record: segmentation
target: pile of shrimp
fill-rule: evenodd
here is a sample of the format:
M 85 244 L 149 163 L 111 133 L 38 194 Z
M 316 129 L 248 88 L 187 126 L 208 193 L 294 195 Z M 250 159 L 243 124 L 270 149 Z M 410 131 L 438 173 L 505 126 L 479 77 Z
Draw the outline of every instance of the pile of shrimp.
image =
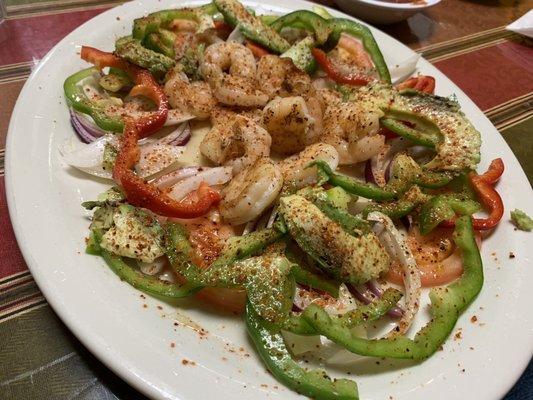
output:
M 233 226 L 254 222 L 274 206 L 281 193 L 286 190 L 294 190 L 317 183 L 316 167 L 307 168 L 310 162 L 316 160 L 326 161 L 334 171 L 340 165 L 353 165 L 367 160 L 383 151 L 385 146 L 385 137 L 379 134 L 379 114 L 366 112 L 357 102 L 343 101 L 338 91 L 325 87 L 323 77 L 313 78 L 296 67 L 290 59 L 270 54 L 257 58 L 246 45 L 236 42 L 217 39 L 208 44 L 200 61 L 199 70 L 202 80 L 192 81 L 178 67 L 169 74 L 164 90 L 173 109 L 194 115 L 197 120 L 208 120 L 212 126 L 200 144 L 200 152 L 212 165 L 230 167 L 234 176 L 221 191 L 223 199 L 218 209 L 223 221 Z M 192 45 L 201 39 L 186 35 Z M 344 41 L 340 41 L 338 46 L 341 51 Z

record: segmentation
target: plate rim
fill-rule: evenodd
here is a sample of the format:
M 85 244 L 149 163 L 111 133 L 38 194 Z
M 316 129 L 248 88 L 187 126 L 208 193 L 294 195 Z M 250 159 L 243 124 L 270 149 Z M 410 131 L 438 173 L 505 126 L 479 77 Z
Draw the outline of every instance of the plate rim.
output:
M 39 270 L 38 263 L 32 256 L 31 246 L 24 241 L 23 225 L 17 221 L 16 215 L 15 184 L 12 180 L 11 170 L 15 168 L 11 149 L 13 146 L 16 116 L 19 112 L 21 102 L 19 100 L 24 97 L 41 69 L 48 61 L 56 49 L 62 46 L 74 32 L 81 30 L 92 24 L 94 19 L 112 13 L 119 8 L 130 5 L 134 3 L 142 5 L 142 0 L 134 0 L 108 9 L 94 16 L 70 32 L 50 49 L 43 57 L 27 79 L 19 95 L 11 116 L 6 141 L 5 176 L 5 185 L 6 197 L 10 219 L 17 242 L 26 263 L 39 288 L 48 303 L 61 320 L 83 345 L 115 374 L 141 393 L 154 398 L 169 398 L 169 393 L 151 384 L 135 373 L 132 368 L 126 367 L 115 359 L 112 352 L 106 352 L 94 339 L 93 335 L 86 332 L 81 324 L 76 324 L 76 320 L 70 318 L 60 305 L 60 299 L 52 293 L 52 287 L 45 284 L 44 271 Z M 525 370 L 533 356 L 514 369 L 514 378 L 507 380 L 508 384 L 501 385 L 500 397 L 504 396 L 514 386 Z M 343 12 L 323 5 L 332 15 L 341 16 L 360 22 L 385 35 L 387 39 L 405 45 L 393 37 L 372 25 Z M 456 91 L 461 93 L 470 100 L 477 110 L 479 117 L 489 122 L 501 136 L 499 132 L 476 104 L 458 86 L 453 83 Z M 202 4 L 208 0 L 199 1 L 177 0 L 176 7 L 183 3 L 188 4 L 195 3 Z M 511 149 L 510 151 L 520 167 L 518 173 L 522 175 L 522 179 L 529 181 Z M 313 3 L 306 0 L 298 0 L 310 8 L 319 4 Z M 421 56 L 421 61 L 435 67 Z M 263 4 L 267 7 L 273 4 L 268 1 Z M 295 7 L 291 4 L 283 7 L 292 9 Z M 180 393 L 176 393 L 174 398 L 181 398 Z M 248 2 L 257 4 L 257 1 L 243 1 Z M 530 344 L 533 345 L 533 339 Z

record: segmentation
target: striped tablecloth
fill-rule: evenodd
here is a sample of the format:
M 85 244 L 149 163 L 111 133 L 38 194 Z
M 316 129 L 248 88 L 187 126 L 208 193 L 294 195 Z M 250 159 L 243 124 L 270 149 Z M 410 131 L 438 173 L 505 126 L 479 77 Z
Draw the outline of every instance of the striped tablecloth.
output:
M 0 245 L 0 399 L 134 399 L 143 398 L 92 356 L 71 334 L 53 312 L 39 291 L 21 255 L 12 230 L 7 209 L 3 176 L 4 168 L 5 141 L 9 119 L 20 90 L 32 69 L 46 52 L 64 36 L 90 18 L 119 3 L 111 0 L 7 0 L 8 17 L 0 26 L 0 234 L 2 239 Z M 420 53 L 448 76 L 472 98 L 497 127 L 518 158 L 531 182 L 533 178 L 533 41 L 506 31 L 503 27 L 533 7 L 533 1 L 473 1 L 443 0 L 439 5 L 404 22 L 381 28 Z M 506 400 L 533 399 L 533 368 L 531 364 L 516 386 L 507 396 Z M 330 1 L 323 0 L 324 4 L 333 5 Z

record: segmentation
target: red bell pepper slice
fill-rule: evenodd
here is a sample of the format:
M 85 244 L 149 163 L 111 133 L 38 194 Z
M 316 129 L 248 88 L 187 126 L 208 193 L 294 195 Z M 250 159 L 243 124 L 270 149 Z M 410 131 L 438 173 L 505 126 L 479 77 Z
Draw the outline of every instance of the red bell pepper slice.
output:
M 219 192 L 213 189 L 203 182 L 197 190 L 180 201 L 174 199 L 154 185 L 148 183 L 134 173 L 132 169 L 139 159 L 139 148 L 137 143 L 139 138 L 139 130 L 135 121 L 127 119 L 125 123 L 125 128 L 121 140 L 121 147 L 116 159 L 113 173 L 113 177 L 122 187 L 130 204 L 139 207 L 147 208 L 157 214 L 169 217 L 182 218 L 195 218 L 204 215 L 213 205 L 218 203 L 221 199 Z
M 107 67 L 112 67 L 121 69 L 129 75 L 135 84 L 130 93 L 131 96 L 142 95 L 151 99 L 157 104 L 157 110 L 142 118 L 137 118 L 135 122 L 138 133 L 138 139 L 148 136 L 163 127 L 168 115 L 168 100 L 163 90 L 157 83 L 149 71 L 136 66 L 111 53 L 106 52 L 87 46 L 82 46 L 81 55 L 82 59 L 93 64 L 100 69 Z
M 435 79 L 430 76 L 421 75 L 417 77 L 413 77 L 397 85 L 397 89 L 401 90 L 410 88 L 422 92 L 430 94 L 434 94 L 435 88 Z
M 129 117 L 125 118 L 124 132 L 121 138 L 121 148 L 116 158 L 113 173 L 113 177 L 122 187 L 130 204 L 148 209 L 160 215 L 179 218 L 195 218 L 205 214 L 211 206 L 219 202 L 221 198 L 219 193 L 204 183 L 200 185 L 199 189 L 180 201 L 173 199 L 154 185 L 148 183 L 134 173 L 132 169 L 139 159 L 140 155 L 138 140 L 151 134 L 161 128 L 166 120 L 168 112 L 168 101 L 163 91 L 149 72 L 129 63 L 111 53 L 103 52 L 97 49 L 84 46 L 81 53 L 83 59 L 94 64 L 99 68 L 112 67 L 123 69 L 136 83 L 129 95 L 143 95 L 153 100 L 157 105 L 158 109 L 145 117 L 133 119 Z
M 261 46 L 255 43 L 250 41 L 246 41 L 245 44 L 246 47 L 251 50 L 251 51 L 256 58 L 260 58 L 267 55 L 271 54 L 268 50 Z
M 320 66 L 329 77 L 336 82 L 351 85 L 360 86 L 368 84 L 371 80 L 371 78 L 367 76 L 356 74 L 347 75 L 343 75 L 336 70 L 324 51 L 317 48 L 313 48 L 312 53 L 314 57 L 317 61 Z
M 472 218 L 473 228 L 477 230 L 488 230 L 494 228 L 499 222 L 503 216 L 504 212 L 504 206 L 500 194 L 495 190 L 493 186 L 498 180 L 504 172 L 504 164 L 502 158 L 498 158 L 492 161 L 487 171 L 481 175 L 474 173 L 469 174 L 469 179 L 482 204 L 489 213 L 488 218 Z M 448 220 L 439 224 L 444 227 L 452 228 L 456 225 L 454 220 Z

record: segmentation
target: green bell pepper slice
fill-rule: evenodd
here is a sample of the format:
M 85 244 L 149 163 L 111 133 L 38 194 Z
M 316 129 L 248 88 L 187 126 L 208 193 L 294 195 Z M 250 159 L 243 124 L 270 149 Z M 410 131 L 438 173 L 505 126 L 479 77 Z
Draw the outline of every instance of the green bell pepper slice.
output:
M 375 203 L 371 203 L 364 208 L 362 212 L 363 217 L 366 218 L 371 212 L 378 211 L 388 216 L 393 219 L 401 218 L 409 214 L 419 205 L 428 200 L 429 196 L 423 193 L 418 186 L 414 185 L 395 202 Z
M 389 310 L 395 306 L 401 298 L 403 294 L 398 290 L 393 288 L 389 288 L 383 292 L 382 297 L 366 305 L 361 305 L 356 309 L 333 318 L 336 322 L 349 329 L 353 328 L 367 322 L 371 322 L 377 320 L 385 315 Z M 283 325 L 283 329 L 296 334 L 305 335 L 315 335 L 320 334 L 300 315 L 291 315 Z
M 443 221 L 451 219 L 457 214 L 464 215 L 471 215 L 481 209 L 480 204 L 472 199 L 462 198 L 456 195 L 450 195 L 446 194 L 432 197 L 431 199 L 422 205 L 419 215 L 419 227 L 421 235 L 427 235 Z
M 337 282 L 314 273 L 302 267 L 298 264 L 293 262 L 292 265 L 291 272 L 294 277 L 296 282 L 314 289 L 322 290 L 328 293 L 334 297 L 338 297 L 339 289 L 339 285 Z M 291 257 L 287 255 L 288 259 L 292 262 Z
M 436 124 L 424 117 L 400 110 L 396 110 L 392 108 L 385 110 L 385 116 L 379 120 L 383 126 L 400 136 L 410 140 L 414 143 L 423 146 L 435 149 L 439 143 L 443 140 L 443 136 Z M 409 122 L 415 126 L 411 127 L 401 121 Z
M 298 10 L 282 16 L 280 17 L 270 24 L 270 26 L 279 33 L 284 28 L 289 27 L 302 29 L 312 31 L 318 44 L 323 44 L 327 41 L 332 29 L 328 23 L 328 21 L 314 12 L 306 10 Z
M 336 46 L 342 33 L 345 33 L 355 37 L 361 40 L 364 47 L 372 60 L 382 82 L 391 83 L 391 79 L 389 70 L 378 45 L 369 28 L 353 20 L 342 18 L 333 18 L 326 21 L 332 30 L 325 45 L 328 48 L 332 48 Z
M 246 307 L 246 324 L 248 333 L 268 369 L 276 379 L 286 386 L 299 393 L 317 400 L 358 400 L 358 392 L 356 383 L 346 379 L 331 380 L 325 372 L 320 370 L 310 371 L 306 370 L 293 360 L 285 344 L 279 325 L 272 324 L 260 317 L 249 302 Z
M 445 186 L 451 182 L 453 178 L 453 174 L 448 172 L 442 172 L 424 171 L 420 167 L 411 157 L 400 153 L 394 160 L 391 177 L 390 181 L 383 188 L 371 183 L 366 183 L 354 178 L 344 175 L 336 173 L 330 168 L 328 164 L 320 160 L 311 162 L 308 167 L 315 165 L 317 166 L 319 180 L 318 184 L 321 185 L 327 182 L 332 185 L 340 187 L 349 193 L 378 201 L 391 201 L 397 199 L 415 185 L 433 189 Z
M 302 314 L 306 322 L 323 335 L 354 353 L 366 356 L 421 360 L 428 358 L 438 350 L 452 331 L 459 317 L 469 304 L 476 298 L 482 287 L 484 279 L 482 261 L 476 242 L 471 218 L 467 216 L 457 218 L 454 233 L 454 241 L 461 251 L 464 269 L 463 275 L 455 282 L 445 287 L 438 287 L 431 290 L 429 295 L 432 306 L 432 320 L 425 325 L 412 339 L 402 336 L 398 337 L 378 339 L 366 339 L 355 336 L 348 329 L 332 319 L 325 310 L 315 305 L 310 305 Z
M 388 189 L 380 187 L 374 184 L 366 183 L 345 175 L 335 173 L 327 163 L 321 160 L 311 162 L 308 167 L 317 166 L 319 177 L 319 185 L 327 182 L 335 186 L 339 186 L 348 192 L 365 198 L 378 200 L 381 201 L 388 201 L 396 198 L 396 193 Z
M 343 229 L 348 233 L 355 236 L 359 236 L 363 233 L 367 233 L 371 231 L 370 225 L 367 221 L 362 219 L 335 205 L 332 200 L 328 196 L 328 191 L 305 188 L 297 192 L 297 193 L 315 204 L 327 217 L 340 224 Z
M 127 264 L 122 257 L 113 254 L 99 246 L 103 234 L 102 230 L 92 229 L 87 248 L 87 253 L 101 256 L 113 272 L 121 279 L 137 289 L 150 294 L 170 298 L 180 298 L 192 295 L 201 289 L 201 286 L 191 283 L 180 285 L 163 281 L 156 277 L 147 275 Z
M 117 117 L 113 117 L 106 114 L 104 108 L 100 106 L 86 96 L 82 87 L 81 84 L 84 80 L 99 72 L 96 68 L 92 67 L 80 71 L 68 77 L 63 84 L 63 88 L 68 105 L 77 111 L 88 115 L 93 119 L 97 126 L 107 131 L 119 133 L 123 131 L 124 124 L 121 118 Z

